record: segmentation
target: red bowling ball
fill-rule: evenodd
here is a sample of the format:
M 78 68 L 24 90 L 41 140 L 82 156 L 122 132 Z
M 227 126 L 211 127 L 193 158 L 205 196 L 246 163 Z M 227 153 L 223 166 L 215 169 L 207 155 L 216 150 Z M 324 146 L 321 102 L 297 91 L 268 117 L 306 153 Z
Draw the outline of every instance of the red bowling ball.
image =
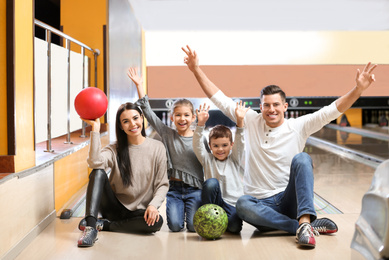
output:
M 108 100 L 104 92 L 99 89 L 95 87 L 87 87 L 80 91 L 77 95 L 74 102 L 75 109 L 81 118 L 85 119 L 94 120 L 103 116 L 106 112 L 108 105 Z

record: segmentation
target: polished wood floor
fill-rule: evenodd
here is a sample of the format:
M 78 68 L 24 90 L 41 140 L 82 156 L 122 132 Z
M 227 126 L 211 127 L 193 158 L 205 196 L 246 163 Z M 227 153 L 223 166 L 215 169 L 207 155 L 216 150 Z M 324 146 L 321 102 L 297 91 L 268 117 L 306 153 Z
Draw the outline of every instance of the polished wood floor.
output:
M 302 249 L 297 247 L 294 236 L 282 232 L 260 233 L 253 227 L 245 223 L 241 235 L 224 234 L 220 240 L 208 241 L 201 238 L 195 233 L 184 232 L 174 233 L 170 232 L 165 223 L 161 231 L 153 235 L 140 235 L 106 232 L 99 232 L 98 240 L 92 248 L 77 248 L 77 241 L 81 233 L 77 228 L 80 218 L 72 218 L 68 220 L 62 220 L 58 218 L 49 225 L 16 259 L 160 259 L 302 259 L 350 259 L 352 252 L 350 246 L 354 231 L 354 225 L 360 214 L 362 197 L 369 188 L 375 169 L 360 163 L 342 158 L 337 155 L 317 149 L 308 147 L 315 166 L 315 192 L 344 213 L 342 214 L 319 214 L 319 217 L 328 217 L 334 220 L 339 228 L 339 232 L 333 235 L 323 235 L 316 237 L 317 245 L 315 249 Z M 159 210 L 165 217 L 165 204 Z

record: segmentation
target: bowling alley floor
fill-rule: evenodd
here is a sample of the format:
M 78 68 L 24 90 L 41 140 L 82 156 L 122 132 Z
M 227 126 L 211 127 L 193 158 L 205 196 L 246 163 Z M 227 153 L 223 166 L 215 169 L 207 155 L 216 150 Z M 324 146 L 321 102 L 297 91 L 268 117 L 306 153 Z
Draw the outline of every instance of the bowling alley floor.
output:
M 77 241 L 81 233 L 77 228 L 80 218 L 72 218 L 68 220 L 62 220 L 57 218 L 42 232 L 38 236 L 16 259 L 148 259 L 290 259 L 350 259 L 352 252 L 350 245 L 354 233 L 355 223 L 360 214 L 362 197 L 369 188 L 375 169 L 360 162 L 344 158 L 338 155 L 307 145 L 306 150 L 311 156 L 314 163 L 315 193 L 342 212 L 342 214 L 320 214 L 321 210 L 317 209 L 319 218 L 324 217 L 330 218 L 337 223 L 339 230 L 336 234 L 316 236 L 316 249 L 306 249 L 297 247 L 294 236 L 281 231 L 265 233 L 261 233 L 245 222 L 242 232 L 238 235 L 225 233 L 220 239 L 212 241 L 202 239 L 197 234 L 184 231 L 176 233 L 169 232 L 165 222 L 161 231 L 151 235 L 141 235 L 106 232 L 100 232 L 94 246 L 90 248 L 77 248 Z M 163 204 L 160 211 L 165 220 L 165 205 Z

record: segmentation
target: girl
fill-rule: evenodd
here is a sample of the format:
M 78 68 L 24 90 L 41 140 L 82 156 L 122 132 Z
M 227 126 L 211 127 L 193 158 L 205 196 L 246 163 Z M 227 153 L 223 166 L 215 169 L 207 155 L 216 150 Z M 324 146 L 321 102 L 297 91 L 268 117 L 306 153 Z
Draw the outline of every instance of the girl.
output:
M 189 100 L 181 99 L 175 102 L 172 109 L 171 118 L 177 130 L 174 130 L 164 124 L 155 114 L 152 110 L 148 101 L 148 97 L 144 94 L 142 78 L 139 76 L 134 68 L 130 68 L 128 72 L 128 76 L 136 85 L 140 99 L 136 103 L 141 107 L 144 112 L 145 116 L 151 125 L 161 137 L 164 144 L 167 150 L 168 164 L 169 188 L 166 205 L 167 223 L 170 230 L 174 232 L 178 232 L 184 228 L 185 221 L 187 230 L 194 232 L 193 221 L 194 214 L 201 204 L 201 189 L 204 178 L 202 167 L 195 154 L 192 147 L 193 131 L 189 128 L 196 118 L 192 104 Z
M 116 116 L 116 134 L 117 140 L 116 144 L 109 145 L 101 150 L 100 135 L 100 120 L 83 120 L 92 126 L 90 147 L 88 161 L 89 167 L 95 169 L 91 172 L 86 195 L 86 217 L 79 223 L 79 229 L 84 232 L 78 241 L 78 247 L 91 247 L 97 239 L 97 231 L 131 232 L 138 233 L 152 233 L 160 230 L 163 221 L 157 210 L 164 200 L 168 189 L 166 157 L 166 151 L 162 143 L 156 140 L 145 137 L 144 121 L 141 110 L 132 103 L 125 103 L 119 107 Z M 105 171 L 111 168 L 111 172 L 108 177 Z M 102 215 L 104 219 L 97 219 L 98 213 Z

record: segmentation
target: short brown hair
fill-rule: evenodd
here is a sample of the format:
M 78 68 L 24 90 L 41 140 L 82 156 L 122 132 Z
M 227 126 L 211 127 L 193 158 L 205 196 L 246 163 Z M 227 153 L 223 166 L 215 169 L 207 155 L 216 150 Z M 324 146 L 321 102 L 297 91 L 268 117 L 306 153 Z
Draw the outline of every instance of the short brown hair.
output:
M 260 95 L 261 102 L 264 95 L 271 95 L 278 94 L 280 95 L 283 102 L 287 101 L 286 100 L 286 96 L 284 92 L 279 86 L 275 85 L 269 85 L 262 89 Z
M 216 138 L 221 138 L 225 137 L 229 138 L 229 139 L 232 144 L 232 134 L 231 130 L 227 127 L 223 125 L 216 125 L 216 126 L 212 128 L 209 134 L 209 141 L 210 143 L 212 138 L 218 139 Z

